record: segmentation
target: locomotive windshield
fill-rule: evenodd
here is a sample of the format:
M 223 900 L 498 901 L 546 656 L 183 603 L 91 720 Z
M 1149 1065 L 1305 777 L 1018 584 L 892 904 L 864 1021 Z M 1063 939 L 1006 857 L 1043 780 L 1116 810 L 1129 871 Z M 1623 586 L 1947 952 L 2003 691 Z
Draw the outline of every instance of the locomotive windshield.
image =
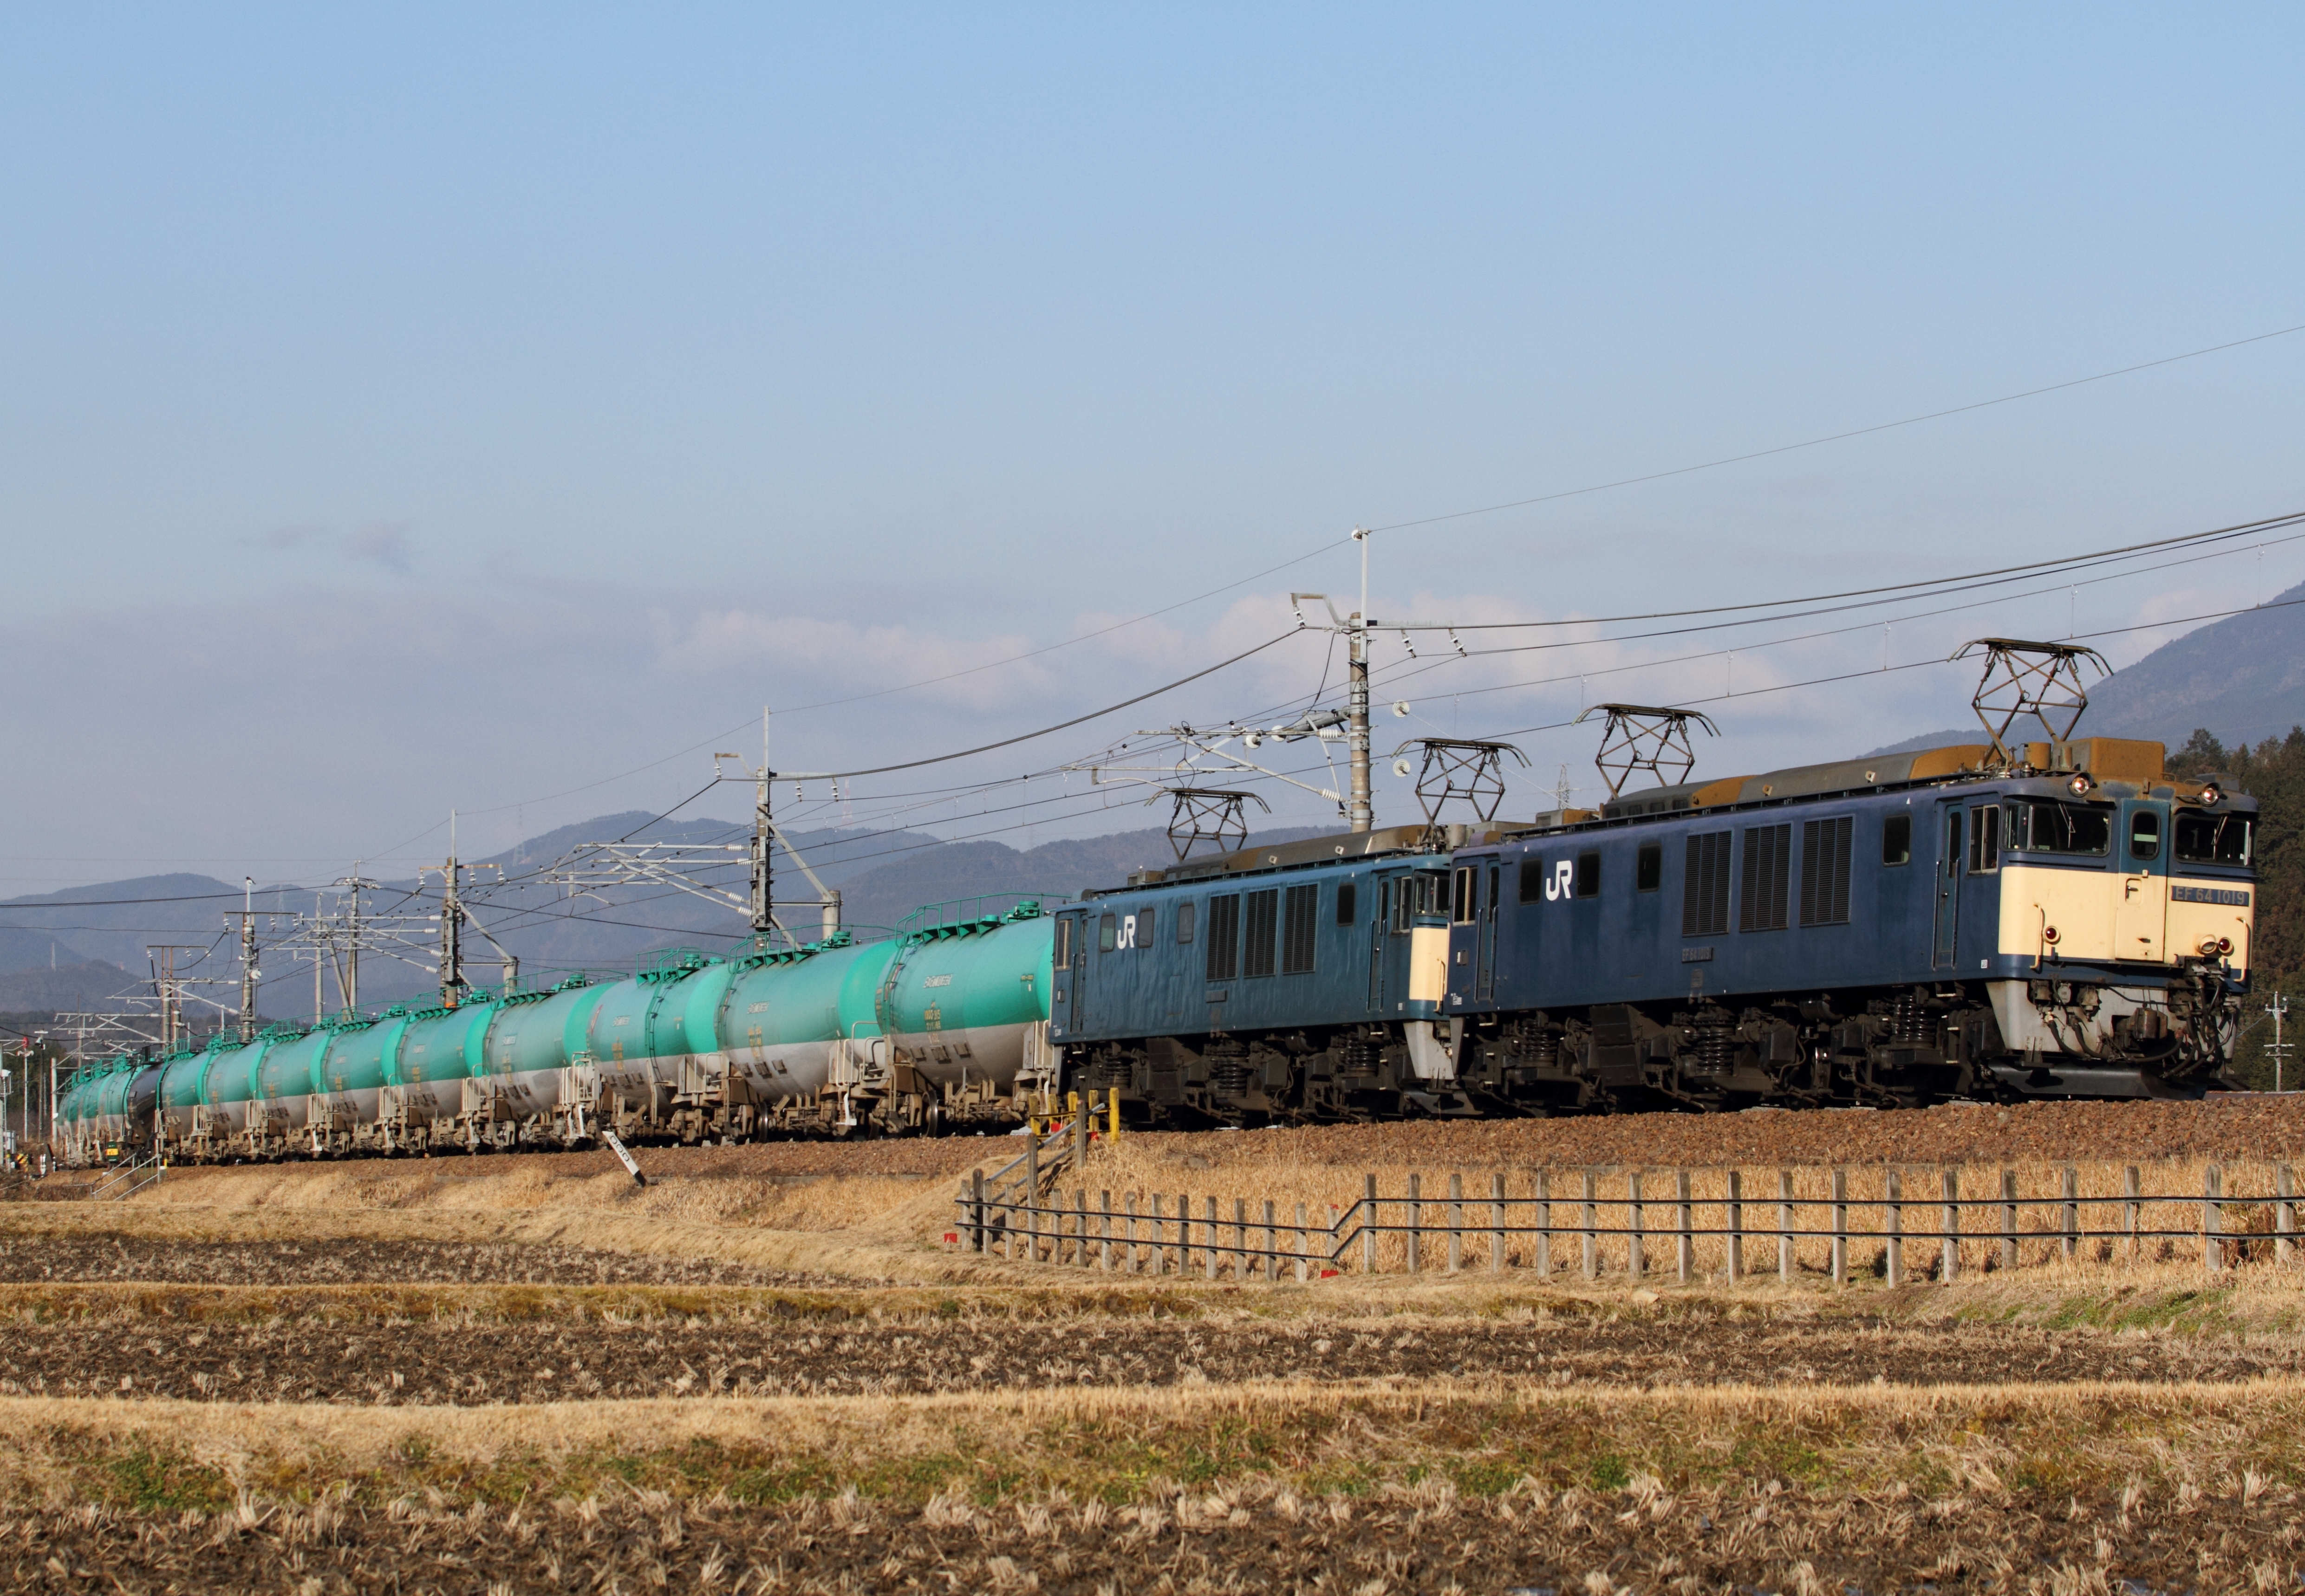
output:
M 2216 815 L 2195 811 L 2180 811 L 2175 820 L 2175 858 L 2180 862 L 2246 866 L 2251 862 L 2253 817 L 2237 813 Z
M 2102 856 L 2108 852 L 2113 828 L 2111 810 L 2045 800 L 2016 800 L 2007 804 L 2008 847 L 2012 850 Z

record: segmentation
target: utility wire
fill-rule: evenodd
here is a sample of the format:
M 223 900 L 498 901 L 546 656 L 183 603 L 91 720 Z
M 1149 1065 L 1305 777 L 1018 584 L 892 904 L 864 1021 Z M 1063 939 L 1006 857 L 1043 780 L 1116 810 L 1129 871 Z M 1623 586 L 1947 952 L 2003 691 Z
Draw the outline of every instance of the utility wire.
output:
M 1790 444 L 1693 464 L 1482 507 L 1396 522 L 1370 530 L 1386 531 L 1484 515 L 1716 469 L 2010 403 L 2282 337 L 2305 330 L 2303 323 L 2264 334 L 2010 395 Z

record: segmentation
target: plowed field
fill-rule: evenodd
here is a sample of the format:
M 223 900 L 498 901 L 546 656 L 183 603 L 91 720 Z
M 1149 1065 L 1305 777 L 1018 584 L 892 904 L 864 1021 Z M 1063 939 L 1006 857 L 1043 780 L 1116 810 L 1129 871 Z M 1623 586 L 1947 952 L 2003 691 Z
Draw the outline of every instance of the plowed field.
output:
M 2305 1371 L 2298 1346 L 1986 1325 L 1909 1325 L 1867 1314 L 1827 1320 L 1685 1320 L 1314 1318 L 1275 1326 L 1247 1316 L 1179 1320 L 1084 1314 L 1056 1322 L 986 1320 L 832 1329 L 736 1303 L 705 1318 L 710 1296 L 688 1292 L 680 1316 L 593 1318 L 580 1297 L 549 1318 L 471 1321 L 446 1297 L 425 1321 L 353 1322 L 315 1315 L 235 1324 L 157 1314 L 13 1324 L 0 1347 L 0 1394 L 427 1406 L 669 1396 L 922 1394 L 1120 1386 L 1155 1388 L 1275 1380 L 1509 1379 L 1552 1388 L 1990 1383 L 2000 1380 L 2225 1381 Z

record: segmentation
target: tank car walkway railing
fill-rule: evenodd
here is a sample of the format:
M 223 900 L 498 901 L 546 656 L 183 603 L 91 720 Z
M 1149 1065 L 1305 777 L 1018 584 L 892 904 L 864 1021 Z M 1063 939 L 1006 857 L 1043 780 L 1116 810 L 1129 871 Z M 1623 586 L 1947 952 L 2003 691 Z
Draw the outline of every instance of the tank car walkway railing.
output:
M 163 1156 L 156 1152 L 118 1166 L 89 1191 L 85 1201 L 124 1200 L 162 1178 L 166 1167 Z
M 1778 1169 L 1773 1190 L 1746 1191 L 1743 1170 L 1534 1169 L 1524 1195 L 1510 1192 L 1506 1173 L 1492 1172 L 1487 1196 L 1467 1196 L 1462 1175 L 1450 1176 L 1445 1194 L 1424 1193 L 1419 1175 L 1391 1195 L 1368 1174 L 1361 1196 L 1317 1222 L 1301 1200 L 1285 1218 L 1278 1200 L 1218 1196 L 1136 1193 L 1054 1192 L 1071 1155 L 1042 1167 L 1033 1148 L 994 1176 L 973 1176 L 957 1195 L 957 1224 L 947 1240 L 969 1251 L 1108 1272 L 1272 1281 L 1363 1275 L 1522 1271 L 1537 1276 L 1725 1284 L 1770 1278 L 1848 1286 L 1864 1278 L 1901 1285 L 1918 1277 L 1943 1282 L 2044 1265 L 2158 1266 L 2195 1259 L 2213 1277 L 2255 1263 L 2286 1270 L 2299 1263 L 2300 1201 L 2291 1165 L 2272 1166 L 2269 1194 L 2228 1193 L 2224 1165 L 2205 1166 L 2199 1192 L 2146 1191 L 2139 1165 L 2124 1167 L 2119 1193 L 2083 1192 L 2078 1166 L 2053 1167 L 2056 1190 L 2028 1192 L 2017 1168 L 2002 1168 L 1994 1189 L 1964 1194 L 1960 1167 L 1882 1167 Z

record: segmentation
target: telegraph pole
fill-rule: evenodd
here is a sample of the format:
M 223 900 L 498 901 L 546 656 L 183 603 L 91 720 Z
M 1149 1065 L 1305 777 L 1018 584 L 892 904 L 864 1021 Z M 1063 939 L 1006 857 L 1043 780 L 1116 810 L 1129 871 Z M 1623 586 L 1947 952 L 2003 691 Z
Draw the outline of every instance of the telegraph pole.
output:
M 456 855 L 455 813 L 452 811 L 450 828 L 450 848 L 443 869 L 444 887 L 438 968 L 442 1006 L 456 1008 L 467 986 L 461 970 L 461 934 L 463 913 L 458 890 L 460 868 Z
M 1368 545 L 1371 533 L 1367 529 L 1355 528 L 1351 536 L 1361 546 L 1361 600 L 1348 624 L 1348 758 L 1350 773 L 1348 825 L 1352 833 L 1367 833 L 1374 828 L 1370 760 L 1371 727 L 1367 641 L 1368 614 Z
M 764 706 L 761 719 L 762 732 L 761 758 L 756 778 L 756 805 L 750 876 L 750 928 L 762 948 L 774 928 L 772 882 L 773 827 L 771 818 L 772 773 L 770 763 L 770 708 Z
M 2276 989 L 2273 999 L 2267 1006 L 2267 1012 L 2274 1020 L 2275 1038 L 2270 1048 L 2275 1065 L 2275 1091 L 2278 1093 L 2284 1090 L 2285 1046 L 2283 1037 L 2283 1024 L 2286 1009 L 2285 996 Z
M 241 998 L 238 1035 L 243 1043 L 252 1040 L 255 1033 L 256 1000 L 259 978 L 257 961 L 257 940 L 252 911 L 252 877 L 244 878 L 244 907 L 241 916 Z

